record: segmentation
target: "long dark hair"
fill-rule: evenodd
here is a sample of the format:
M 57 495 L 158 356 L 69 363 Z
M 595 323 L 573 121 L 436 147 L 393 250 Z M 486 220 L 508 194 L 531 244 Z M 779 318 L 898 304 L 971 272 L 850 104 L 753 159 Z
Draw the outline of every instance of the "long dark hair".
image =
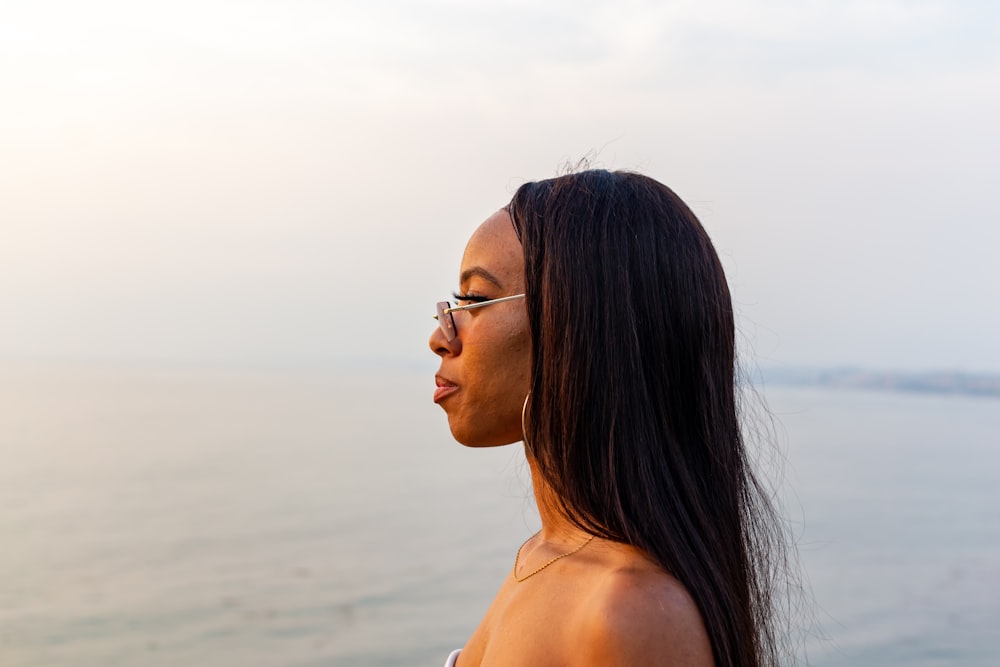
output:
M 759 667 L 778 663 L 781 648 L 773 620 L 771 576 L 783 556 L 784 532 L 768 497 L 751 470 L 737 414 L 734 315 L 725 275 L 711 241 L 694 214 L 673 191 L 653 179 L 633 173 L 591 170 L 520 186 L 508 209 L 523 247 L 533 368 L 526 423 L 526 445 L 569 520 L 590 533 L 640 548 L 686 587 L 698 606 L 710 639 L 716 664 Z

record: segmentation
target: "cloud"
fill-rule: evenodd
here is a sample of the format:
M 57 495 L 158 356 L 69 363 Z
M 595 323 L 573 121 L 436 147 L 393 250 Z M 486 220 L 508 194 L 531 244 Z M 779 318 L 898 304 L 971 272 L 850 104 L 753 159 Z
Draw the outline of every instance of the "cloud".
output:
M 999 152 L 998 11 L 991 4 L 930 2 L 458 2 L 183 2 L 170 4 L 17 2 L 0 6 L 0 153 L 0 200 L 5 238 L 0 250 L 0 305 L 7 319 L 2 347 L 12 353 L 149 354 L 331 359 L 359 355 L 422 355 L 430 305 L 452 286 L 465 236 L 524 180 L 551 176 L 562 163 L 595 153 L 597 166 L 639 168 L 673 186 L 701 215 L 727 259 L 746 317 L 782 339 L 761 345 L 786 360 L 867 362 L 895 355 L 898 366 L 933 357 L 938 364 L 999 365 L 994 346 L 1000 325 L 980 304 L 1000 301 L 999 279 L 987 254 L 997 242 L 990 223 L 998 214 L 989 181 Z M 354 321 L 365 322 L 364 346 L 350 346 Z M 947 343 L 958 329 L 966 332 L 961 346 Z M 888 344 L 905 336 L 911 346 Z

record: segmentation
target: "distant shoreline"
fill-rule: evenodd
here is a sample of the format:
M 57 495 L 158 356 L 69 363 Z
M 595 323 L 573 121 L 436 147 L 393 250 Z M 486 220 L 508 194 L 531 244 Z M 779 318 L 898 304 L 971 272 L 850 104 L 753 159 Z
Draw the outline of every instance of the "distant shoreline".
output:
M 766 384 L 800 386 L 811 386 L 856 389 L 865 389 L 912 393 L 1000 397 L 1000 375 L 976 374 L 954 371 L 941 371 L 920 373 L 888 371 L 877 371 L 852 368 L 811 370 L 782 368 L 762 370 L 761 374 Z

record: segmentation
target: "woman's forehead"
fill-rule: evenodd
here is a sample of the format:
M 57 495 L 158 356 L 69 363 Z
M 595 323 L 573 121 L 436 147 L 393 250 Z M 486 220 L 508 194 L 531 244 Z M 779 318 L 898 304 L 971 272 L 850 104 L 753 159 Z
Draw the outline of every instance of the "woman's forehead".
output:
M 472 235 L 466 247 L 462 262 L 460 279 L 464 281 L 478 275 L 490 282 L 488 277 L 492 276 L 501 288 L 515 287 L 523 284 L 523 256 L 521 247 L 509 216 L 505 210 L 500 210 L 485 220 Z

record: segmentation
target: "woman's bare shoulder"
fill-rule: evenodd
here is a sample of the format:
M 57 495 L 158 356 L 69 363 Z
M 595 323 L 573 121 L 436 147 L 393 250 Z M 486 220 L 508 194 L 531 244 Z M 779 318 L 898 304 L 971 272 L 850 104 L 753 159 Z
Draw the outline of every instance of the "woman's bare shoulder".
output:
M 659 568 L 640 566 L 614 568 L 598 581 L 581 612 L 579 664 L 608 666 L 677 665 L 696 667 L 709 667 L 714 664 L 711 647 L 698 607 L 682 584 Z

